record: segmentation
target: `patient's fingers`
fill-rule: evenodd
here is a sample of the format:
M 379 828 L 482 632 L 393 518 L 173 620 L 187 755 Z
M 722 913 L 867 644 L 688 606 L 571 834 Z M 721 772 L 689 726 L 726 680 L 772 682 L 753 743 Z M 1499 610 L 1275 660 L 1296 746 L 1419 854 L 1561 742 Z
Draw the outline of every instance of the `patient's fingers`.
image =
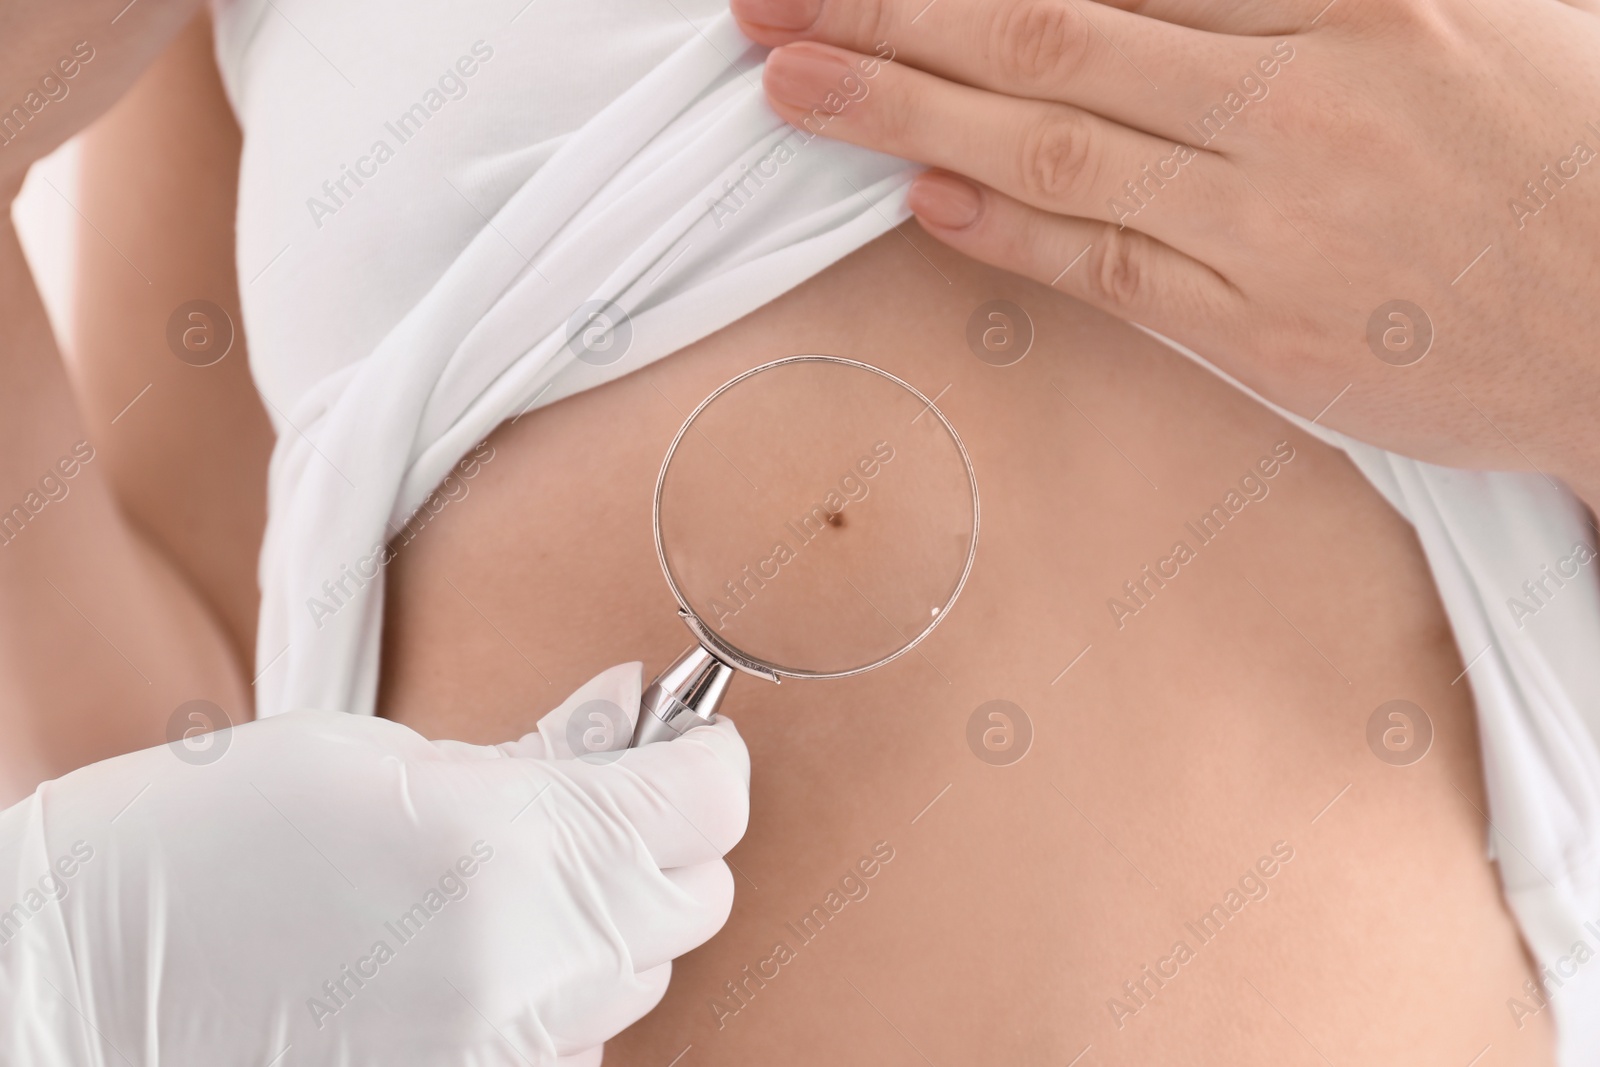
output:
M 1319 23 L 1318 15 L 1331 5 L 1325 0 L 1101 0 L 1105 5 L 1183 26 L 1219 33 L 1273 37 L 1306 31 Z
M 823 0 L 813 22 L 802 0 L 738 0 L 730 6 L 759 42 L 775 46 L 803 40 L 833 44 L 862 54 L 875 54 L 971 86 L 1015 96 L 1072 103 L 1137 128 L 1166 133 L 1160 124 L 1174 99 L 1216 95 L 1217 88 L 1248 68 L 1263 47 L 1260 38 L 1209 32 L 1086 0 L 885 0 Z
M 800 128 L 966 174 L 1033 206 L 1056 213 L 1124 222 L 1133 205 L 1114 203 L 1128 196 L 1128 183 L 1147 183 L 1147 193 L 1160 189 L 1157 206 L 1131 224 L 1193 254 L 1210 245 L 1202 238 L 1227 226 L 1224 216 L 1236 207 L 1239 184 L 1222 180 L 1227 164 L 1216 155 L 1132 130 L 1074 106 L 1013 98 L 957 85 L 920 71 L 896 66 L 883 68 L 870 87 L 864 82 L 858 99 L 826 106 L 830 83 L 858 58 L 830 46 L 803 43 L 775 52 L 767 63 L 765 82 L 779 112 Z M 1150 173 L 1165 166 L 1165 178 Z
M 976 259 L 1023 274 L 1120 317 L 1147 325 L 1161 332 L 1192 333 L 1195 321 L 1206 322 L 1238 312 L 1241 300 L 1233 286 L 1214 270 L 1153 238 L 1127 227 L 1044 212 L 990 189 L 983 189 L 943 171 L 921 175 L 912 186 L 910 205 L 929 234 Z

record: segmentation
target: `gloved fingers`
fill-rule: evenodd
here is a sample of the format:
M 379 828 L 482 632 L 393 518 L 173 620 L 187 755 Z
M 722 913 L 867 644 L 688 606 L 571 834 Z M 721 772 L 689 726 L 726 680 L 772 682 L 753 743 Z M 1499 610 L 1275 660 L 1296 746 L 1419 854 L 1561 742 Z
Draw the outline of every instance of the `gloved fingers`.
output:
M 517 746 L 519 742 L 509 742 L 496 745 L 477 744 L 448 739 L 439 739 L 431 742 L 438 751 L 454 759 L 468 760 L 477 759 L 499 759 L 509 755 L 513 756 L 528 754 L 520 751 L 506 751 L 507 746 Z M 536 759 L 542 752 L 533 754 Z
M 609 668 L 585 683 L 539 720 L 536 728 L 516 740 L 485 746 L 450 740 L 433 741 L 436 748 L 453 758 L 468 759 L 508 757 L 534 759 L 569 759 L 592 752 L 616 751 L 627 747 L 638 712 L 642 687 L 642 662 L 634 661 Z
M 530 749 L 536 739 L 543 740 L 543 758 L 568 759 L 591 753 L 615 751 L 627 748 L 639 710 L 642 691 L 642 661 L 633 661 L 609 668 L 580 687 L 561 704 L 540 719 L 536 732 L 526 735 L 515 744 L 530 750 L 507 753 L 515 755 L 538 755 Z
M 737 843 L 747 827 L 749 807 L 749 754 L 732 721 L 720 716 L 711 724 L 697 727 L 675 740 L 628 750 L 605 762 L 587 760 L 562 765 L 562 774 L 570 783 L 631 825 L 640 836 L 659 868 L 687 867 L 718 859 Z
M 665 994 L 669 985 L 672 973 L 672 963 L 669 961 L 652 968 L 637 972 L 635 976 L 640 986 L 649 991 L 649 1005 L 645 1011 L 617 1031 L 619 1032 L 656 1008 Z
M 734 875 L 725 861 L 718 860 L 688 867 L 672 868 L 661 872 L 672 884 L 676 906 L 669 921 L 662 921 L 662 915 L 639 915 L 637 924 L 625 916 L 618 919 L 619 929 L 640 973 L 670 961 L 704 944 L 722 928 L 731 912 L 735 893 Z
M 602 1062 L 603 1050 L 602 1044 L 569 1056 L 558 1056 L 555 1062 L 555 1067 L 599 1067 Z
M 578 1049 L 560 1055 L 556 1062 L 564 1067 L 569 1063 L 599 1063 L 603 1042 L 611 1039 L 655 1009 L 665 994 L 671 979 L 672 965 L 668 962 L 632 975 L 627 981 L 625 991 L 588 1004 L 586 1009 L 574 1009 L 568 1020 L 569 1029 L 558 1036 L 558 1047 Z M 582 1058 L 593 1055 L 592 1060 Z

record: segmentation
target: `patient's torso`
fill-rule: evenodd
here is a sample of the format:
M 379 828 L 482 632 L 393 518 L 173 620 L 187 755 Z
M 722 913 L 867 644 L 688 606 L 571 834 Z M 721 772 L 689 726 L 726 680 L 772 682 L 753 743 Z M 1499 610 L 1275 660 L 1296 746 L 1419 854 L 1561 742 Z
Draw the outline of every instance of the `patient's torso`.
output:
M 491 742 L 517 736 L 598 669 L 639 657 L 651 674 L 688 644 L 654 555 L 649 508 L 657 467 L 680 420 L 709 390 L 739 371 L 782 355 L 822 351 L 869 361 L 936 395 L 970 450 L 983 496 L 983 531 L 971 579 L 955 611 L 917 651 L 863 677 L 773 687 L 741 676 L 725 704 L 753 753 L 752 816 L 746 840 L 730 855 L 738 890 L 731 921 L 711 943 L 679 960 L 662 1006 L 606 1048 L 613 1065 L 858 1064 L 1442 1063 L 1550 1063 L 1549 1012 L 1514 1018 L 1508 1000 L 1536 1008 L 1520 943 L 1487 858 L 1478 747 L 1463 669 L 1413 534 L 1346 460 L 1136 331 L 1045 290 L 958 258 L 910 226 L 885 237 L 731 328 L 630 376 L 524 416 L 491 437 L 492 456 L 388 568 L 382 711 L 432 736 Z M 1032 319 L 1032 349 L 1010 366 L 974 354 L 969 320 L 989 301 L 1009 300 Z M 1425 725 L 1373 714 L 1393 699 L 1424 709 Z

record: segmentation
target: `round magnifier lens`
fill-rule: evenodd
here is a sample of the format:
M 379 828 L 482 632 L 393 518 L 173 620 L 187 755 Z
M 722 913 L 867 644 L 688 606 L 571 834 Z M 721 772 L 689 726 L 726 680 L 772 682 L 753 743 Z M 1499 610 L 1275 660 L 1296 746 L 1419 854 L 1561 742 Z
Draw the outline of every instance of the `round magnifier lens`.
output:
M 895 376 L 866 364 L 829 356 L 794 356 L 750 370 L 722 386 L 691 414 L 669 450 L 656 487 L 656 541 L 667 579 L 684 610 L 695 615 L 714 642 L 782 676 L 814 678 L 843 677 L 884 664 L 920 642 L 948 612 L 965 581 L 975 553 L 979 518 L 977 488 L 970 461 L 952 426 L 928 398 Z

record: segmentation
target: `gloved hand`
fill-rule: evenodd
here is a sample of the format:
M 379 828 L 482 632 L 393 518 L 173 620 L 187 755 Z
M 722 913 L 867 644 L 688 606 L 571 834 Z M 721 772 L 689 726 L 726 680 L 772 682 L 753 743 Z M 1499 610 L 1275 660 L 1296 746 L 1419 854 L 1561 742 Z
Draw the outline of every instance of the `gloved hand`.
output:
M 665 992 L 672 959 L 710 938 L 732 908 L 733 880 L 721 856 L 743 835 L 748 813 L 749 756 L 732 722 L 721 718 L 671 743 L 574 759 L 573 747 L 622 748 L 629 738 L 641 691 L 641 663 L 609 669 L 580 689 L 521 740 L 493 747 L 430 741 L 393 721 L 335 713 L 299 711 L 206 736 L 222 755 L 205 763 L 181 742 L 104 761 L 42 785 L 30 798 L 0 813 L 0 1062 L 20 1064 L 341 1064 L 596 1064 L 602 1043 L 650 1010 Z

